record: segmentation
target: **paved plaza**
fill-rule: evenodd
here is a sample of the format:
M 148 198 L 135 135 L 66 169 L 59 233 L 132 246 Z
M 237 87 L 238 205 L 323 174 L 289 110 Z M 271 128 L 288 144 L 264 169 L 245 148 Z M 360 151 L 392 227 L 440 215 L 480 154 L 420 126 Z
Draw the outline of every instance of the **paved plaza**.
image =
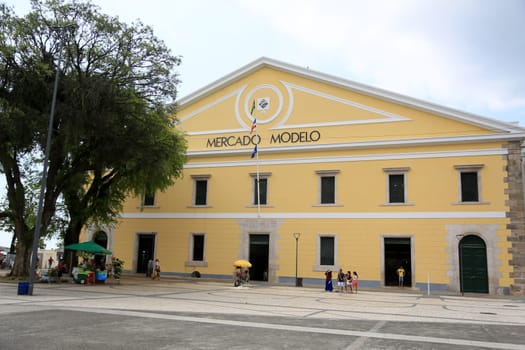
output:
M 435 295 L 406 290 L 365 290 L 355 294 L 325 293 L 322 286 L 295 287 L 253 282 L 249 287 L 234 288 L 229 282 L 200 279 L 165 278 L 155 282 L 141 276 L 125 276 L 118 284 L 114 281 L 104 285 L 88 286 L 70 283 L 52 284 L 39 283 L 34 286 L 33 295 L 17 295 L 17 283 L 0 283 L 0 348 L 4 350 L 19 349 L 280 349 L 525 349 L 525 299 L 513 297 L 491 297 L 484 295 Z

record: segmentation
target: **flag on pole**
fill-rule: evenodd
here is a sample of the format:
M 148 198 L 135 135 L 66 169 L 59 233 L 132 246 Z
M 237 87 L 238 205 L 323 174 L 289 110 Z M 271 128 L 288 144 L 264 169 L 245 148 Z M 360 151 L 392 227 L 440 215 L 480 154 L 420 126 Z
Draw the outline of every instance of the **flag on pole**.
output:
M 257 145 L 255 145 L 255 146 L 252 153 L 251 154 L 251 158 L 253 159 L 257 153 Z
M 252 115 L 252 117 L 255 110 L 256 106 L 255 100 L 254 98 L 250 112 L 250 115 Z
M 250 134 L 253 133 L 253 132 L 256 128 L 257 127 L 256 123 L 256 119 L 254 118 L 253 122 L 251 127 Z

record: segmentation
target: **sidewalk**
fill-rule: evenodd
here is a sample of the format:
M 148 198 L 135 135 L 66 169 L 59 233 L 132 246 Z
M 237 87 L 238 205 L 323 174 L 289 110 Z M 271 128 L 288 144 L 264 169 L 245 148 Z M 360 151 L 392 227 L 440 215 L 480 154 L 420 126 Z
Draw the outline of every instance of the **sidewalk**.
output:
M 232 281 L 195 278 L 164 278 L 154 281 L 142 275 L 124 275 L 120 281 L 109 280 L 107 284 L 93 285 L 82 285 L 74 283 L 35 283 L 32 295 L 17 295 L 17 283 L 0 283 L 0 316 L 6 321 L 0 325 L 0 340 L 7 350 L 30 349 L 37 339 L 43 344 L 55 344 L 57 348 L 99 349 L 102 343 L 106 349 L 139 349 L 274 349 L 291 348 L 318 349 L 323 347 L 353 349 L 417 348 L 422 349 L 463 349 L 467 348 L 522 349 L 525 341 L 525 299 L 483 296 L 433 295 L 427 296 L 415 291 L 398 291 L 360 290 L 358 294 L 325 292 L 323 285 L 299 287 L 253 282 L 247 287 L 233 287 Z M 60 325 L 44 332 L 40 331 L 50 318 Z M 65 337 L 62 329 L 67 329 L 70 336 Z M 233 334 L 242 334 L 243 338 L 237 338 Z
M 444 322 L 472 322 L 525 325 L 525 299 L 513 297 L 496 297 L 484 295 L 429 295 L 411 290 L 361 290 L 356 294 L 325 292 L 322 285 L 316 287 L 310 286 L 300 287 L 280 285 L 272 285 L 262 282 L 252 282 L 249 287 L 234 287 L 230 281 L 195 278 L 181 278 L 169 277 L 154 281 L 142 275 L 124 275 L 119 281 L 109 280 L 107 284 L 85 285 L 73 283 L 35 283 L 32 296 L 17 295 L 17 283 L 0 283 L 0 304 L 5 303 L 36 302 L 40 305 L 81 308 L 136 310 L 156 312 L 186 312 L 255 315 L 275 315 L 276 309 L 281 316 L 304 316 L 314 314 L 318 317 L 339 319 L 350 317 L 409 321 Z
M 525 301 L 525 297 L 521 296 L 503 295 L 494 295 L 474 293 L 464 293 L 464 295 L 458 292 L 450 291 L 433 291 L 421 290 L 413 288 L 385 287 L 380 288 L 360 288 L 358 292 L 383 293 L 398 293 L 410 295 L 416 295 L 420 297 L 442 297 L 447 296 L 466 297 L 486 299 L 520 300 Z M 209 282 L 222 284 L 226 286 L 232 286 L 231 280 L 225 279 L 201 278 L 189 277 L 178 277 L 168 276 L 162 278 L 162 283 L 178 283 L 182 281 L 189 283 L 196 283 Z M 116 281 L 112 279 L 108 279 L 107 285 L 117 284 L 128 285 L 136 285 L 147 284 L 151 281 L 143 274 L 136 274 L 128 273 L 123 275 L 121 281 Z M 304 284 L 301 288 L 291 284 L 273 284 L 268 282 L 256 281 L 252 281 L 251 285 L 259 288 L 282 287 L 290 287 L 297 290 L 304 289 L 324 290 L 324 280 L 319 282 L 319 285 L 311 284 Z M 4 282 L 11 283 L 17 283 L 17 281 L 3 281 L 1 280 L 9 274 L 10 270 L 6 269 L 0 269 L 0 283 Z M 70 276 L 64 275 L 62 278 L 62 284 L 73 283 Z M 35 280 L 35 287 L 46 284 L 55 285 L 55 283 L 48 283 Z M 335 289 L 332 294 L 339 294 Z

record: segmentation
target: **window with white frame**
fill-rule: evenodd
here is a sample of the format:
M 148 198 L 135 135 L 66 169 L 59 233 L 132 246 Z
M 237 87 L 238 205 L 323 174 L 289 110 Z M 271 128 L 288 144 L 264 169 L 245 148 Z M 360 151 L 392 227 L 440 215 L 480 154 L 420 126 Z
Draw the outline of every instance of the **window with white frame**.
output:
M 204 255 L 205 239 L 205 235 L 203 234 L 193 234 L 192 236 L 193 240 L 192 259 L 192 261 L 204 261 Z
M 320 259 L 319 264 L 323 266 L 331 266 L 335 265 L 335 236 L 321 236 L 319 242 L 319 253 Z
M 269 172 L 263 172 L 259 173 L 249 173 L 252 178 L 252 205 L 268 205 L 268 179 L 272 173 Z
M 206 233 L 190 233 L 189 242 L 188 261 L 185 262 L 185 266 L 196 267 L 207 267 L 208 265 L 206 258 Z
M 207 197 L 208 195 L 208 185 L 209 179 L 212 175 L 191 175 L 194 182 L 194 188 L 193 205 L 198 206 L 204 206 L 208 205 Z
M 400 204 L 407 203 L 406 183 L 407 179 L 407 172 L 411 169 L 407 167 L 402 167 L 400 168 L 385 168 L 383 169 L 386 174 L 387 186 L 387 203 L 392 204 Z
M 322 205 L 332 204 L 336 204 L 336 176 L 339 172 L 339 170 L 321 170 L 315 172 L 319 177 L 319 203 Z
M 142 206 L 154 206 L 155 204 L 155 193 L 153 192 L 148 192 L 144 194 L 142 198 Z
M 459 201 L 461 203 L 476 203 L 481 202 L 481 170 L 484 166 L 481 164 L 476 164 L 474 165 L 460 165 L 454 166 L 458 173 Z

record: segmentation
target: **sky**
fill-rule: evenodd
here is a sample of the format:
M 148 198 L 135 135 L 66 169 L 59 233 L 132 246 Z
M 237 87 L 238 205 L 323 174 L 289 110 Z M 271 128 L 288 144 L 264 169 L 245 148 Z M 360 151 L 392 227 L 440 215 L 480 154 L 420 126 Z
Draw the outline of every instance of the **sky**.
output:
M 183 57 L 178 70 L 180 81 L 178 97 L 183 97 L 223 77 L 263 56 L 356 82 L 478 115 L 525 126 L 525 0 L 372 0 L 368 1 L 342 0 L 190 0 L 93 0 L 103 13 L 114 16 L 127 23 L 138 20 L 152 27 L 156 36 L 164 41 L 173 54 Z M 19 16 L 29 11 L 29 0 L 0 0 L 12 7 Z M 0 246 L 11 239 L 0 232 Z

